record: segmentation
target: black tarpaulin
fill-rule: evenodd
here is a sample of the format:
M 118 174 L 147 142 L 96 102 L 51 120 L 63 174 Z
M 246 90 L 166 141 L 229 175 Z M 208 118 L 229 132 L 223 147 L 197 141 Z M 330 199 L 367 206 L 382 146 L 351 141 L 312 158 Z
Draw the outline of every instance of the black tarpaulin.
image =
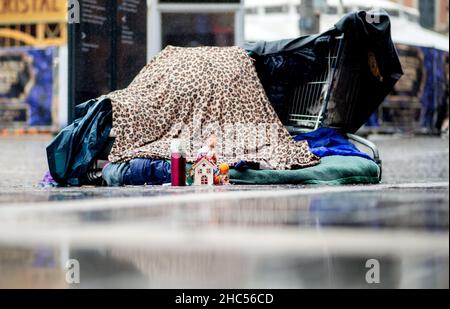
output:
M 318 72 L 325 69 L 327 62 L 326 58 L 331 38 L 344 34 L 344 42 L 339 66 L 333 88 L 325 125 L 338 128 L 345 132 L 353 133 L 366 123 L 369 118 L 379 107 L 401 77 L 403 72 L 396 49 L 391 38 L 391 24 L 387 12 L 359 11 L 345 16 L 336 24 L 334 28 L 322 34 L 302 37 L 296 39 L 271 42 L 247 43 L 245 48 L 254 59 L 258 74 L 270 100 L 281 119 L 286 122 L 289 105 L 289 97 L 295 86 L 300 83 L 304 83 Z

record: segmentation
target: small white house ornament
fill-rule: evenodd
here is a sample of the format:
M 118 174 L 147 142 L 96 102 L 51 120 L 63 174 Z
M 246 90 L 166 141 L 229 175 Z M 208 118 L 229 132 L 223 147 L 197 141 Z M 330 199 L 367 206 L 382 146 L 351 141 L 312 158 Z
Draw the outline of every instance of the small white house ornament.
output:
M 193 175 L 194 177 L 194 185 L 197 186 L 204 186 L 208 185 L 213 186 L 214 184 L 214 172 L 216 168 L 216 166 L 211 162 L 205 158 L 204 158 L 192 166 Z

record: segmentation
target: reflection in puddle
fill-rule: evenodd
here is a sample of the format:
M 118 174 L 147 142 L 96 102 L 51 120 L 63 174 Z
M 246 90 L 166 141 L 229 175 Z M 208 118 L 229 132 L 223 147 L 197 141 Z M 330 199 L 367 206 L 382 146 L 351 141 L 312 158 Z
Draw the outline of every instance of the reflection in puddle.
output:
M 268 198 L 246 198 L 231 200 L 224 199 L 220 200 L 170 203 L 170 198 L 166 203 L 151 205 L 151 199 L 138 206 L 129 205 L 109 207 L 101 207 L 94 209 L 87 207 L 80 207 L 76 210 L 63 210 L 64 205 L 58 206 L 60 211 L 56 212 L 49 210 L 40 212 L 37 205 L 35 211 L 39 212 L 38 219 L 34 211 L 22 211 L 19 216 L 20 222 L 29 222 L 39 224 L 57 224 L 62 226 L 83 224 L 118 223 L 160 224 L 176 227 L 284 227 L 292 226 L 307 227 L 345 227 L 379 229 L 385 228 L 402 229 L 410 229 L 430 231 L 448 231 L 449 226 L 448 189 L 423 191 L 393 190 L 385 192 L 365 192 L 331 193 L 315 195 L 284 196 Z
M 5 247 L 0 247 L 0 289 L 11 288 L 61 288 L 66 287 L 65 280 L 65 273 L 61 261 L 60 250 L 53 248 L 39 247 L 35 249 L 29 249 Z
M 366 263 L 369 257 L 348 256 L 332 256 L 325 253 L 321 256 L 252 256 L 217 252 L 201 253 L 165 251 L 154 252 L 142 249 L 123 250 L 119 249 L 92 250 L 80 249 L 46 248 L 29 249 L 7 248 L 0 249 L 0 288 L 449 288 L 448 272 L 448 257 L 430 257 L 426 258 L 393 256 L 371 257 L 377 259 L 381 266 L 380 273 L 381 283 L 377 285 L 369 285 L 366 281 Z M 65 282 L 66 274 L 64 266 L 67 258 L 79 260 L 80 266 L 80 285 L 70 285 Z
M 120 200 L 115 204 L 99 204 L 95 207 L 88 203 L 78 205 L 63 203 L 17 207 L 0 207 L 0 288 L 342 288 L 449 288 L 448 233 L 449 225 L 448 188 L 443 189 L 367 191 L 309 194 L 271 197 L 180 201 L 176 203 L 167 198 L 164 203 L 153 203 L 153 199 L 143 199 L 137 204 L 126 205 L 127 200 Z M 369 286 L 365 280 L 367 271 L 366 262 L 370 259 L 377 259 L 381 266 L 381 285 Z M 81 269 L 81 284 L 67 285 L 65 263 L 70 259 L 78 259 Z M 364 256 L 368 252 L 376 252 L 379 256 Z M 168 197 L 180 194 L 176 189 Z M 21 249 L 14 246 L 26 242 Z M 157 193 L 167 195 L 169 191 Z M 78 245 L 60 245 L 67 243 Z

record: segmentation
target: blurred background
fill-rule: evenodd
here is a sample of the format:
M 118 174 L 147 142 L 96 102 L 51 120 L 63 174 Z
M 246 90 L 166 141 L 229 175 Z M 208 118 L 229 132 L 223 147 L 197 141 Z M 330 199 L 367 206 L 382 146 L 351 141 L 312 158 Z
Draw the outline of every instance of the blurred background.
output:
M 31 1 L 0 1 L 0 135 L 56 132 L 70 123 L 74 105 L 114 90 L 126 87 L 147 61 L 167 45 L 186 46 L 213 45 L 220 46 L 243 45 L 245 41 L 276 40 L 323 32 L 330 28 L 345 14 L 356 10 L 385 9 L 392 17 L 392 33 L 406 74 L 364 129 L 372 132 L 393 133 L 418 133 L 437 134 L 448 131 L 448 39 L 449 25 L 448 0 L 257 0 L 181 1 L 162 0 L 120 1 L 99 0 L 93 1 L 68 1 L 60 0 L 33 6 Z M 67 18 L 67 6 L 71 9 Z

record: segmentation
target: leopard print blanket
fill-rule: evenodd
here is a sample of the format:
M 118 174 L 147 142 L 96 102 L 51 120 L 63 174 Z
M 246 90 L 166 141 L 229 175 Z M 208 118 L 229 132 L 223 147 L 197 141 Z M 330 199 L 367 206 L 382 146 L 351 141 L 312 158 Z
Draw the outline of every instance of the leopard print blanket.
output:
M 255 163 L 259 163 L 268 168 L 281 170 L 313 166 L 319 163 L 320 159 L 310 152 L 307 142 L 294 142 L 274 111 L 259 80 L 251 59 L 242 48 L 234 47 L 220 48 L 216 47 L 182 48 L 169 46 L 145 66 L 129 87 L 109 94 L 113 108 L 113 127 L 117 137 L 109 158 L 111 162 L 121 162 L 136 158 L 151 158 L 166 159 L 170 158 L 170 145 L 174 138 L 181 139 L 185 145 L 188 162 L 195 162 L 196 152 L 211 135 L 216 135 L 219 143 L 216 150 L 220 162 L 227 163 L 232 165 L 242 160 Z

